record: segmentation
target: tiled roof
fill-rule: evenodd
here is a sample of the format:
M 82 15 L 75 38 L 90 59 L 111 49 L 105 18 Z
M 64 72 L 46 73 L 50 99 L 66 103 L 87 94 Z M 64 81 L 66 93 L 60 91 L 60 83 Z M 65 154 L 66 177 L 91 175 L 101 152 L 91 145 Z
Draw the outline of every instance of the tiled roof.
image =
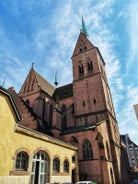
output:
M 73 96 L 73 84 L 72 83 L 58 88 L 57 87 L 53 95 L 53 98 L 56 99 L 57 99 L 58 96 L 58 99 L 61 99 Z
M 55 87 L 53 86 L 39 74 L 34 70 L 35 75 L 37 79 L 37 81 L 39 85 L 40 88 L 49 95 L 52 96 L 55 90 Z

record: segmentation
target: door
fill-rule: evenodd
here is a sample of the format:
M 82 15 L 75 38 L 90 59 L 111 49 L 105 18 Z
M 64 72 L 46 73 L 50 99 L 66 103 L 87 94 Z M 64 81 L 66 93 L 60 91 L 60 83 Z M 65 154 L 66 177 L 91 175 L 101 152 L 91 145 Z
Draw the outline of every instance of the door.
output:
M 31 180 L 31 184 L 43 184 L 48 183 L 48 161 L 45 153 L 43 152 L 38 152 L 38 153 L 34 155 L 33 160 L 32 167 Z

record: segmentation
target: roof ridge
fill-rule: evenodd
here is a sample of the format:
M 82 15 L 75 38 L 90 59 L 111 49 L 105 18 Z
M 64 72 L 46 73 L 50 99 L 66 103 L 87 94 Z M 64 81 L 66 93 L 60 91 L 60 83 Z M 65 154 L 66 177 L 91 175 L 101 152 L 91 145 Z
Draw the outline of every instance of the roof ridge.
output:
M 70 84 L 66 84 L 62 86 L 57 87 L 56 89 L 57 89 L 71 85 L 73 85 L 73 83 L 68 83 Z

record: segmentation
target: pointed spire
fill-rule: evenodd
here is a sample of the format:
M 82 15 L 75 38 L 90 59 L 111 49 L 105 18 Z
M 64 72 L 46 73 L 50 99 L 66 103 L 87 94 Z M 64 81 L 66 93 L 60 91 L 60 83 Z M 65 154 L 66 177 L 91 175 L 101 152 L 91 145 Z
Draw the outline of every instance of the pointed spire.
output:
M 89 36 L 86 28 L 85 23 L 83 19 L 83 15 L 82 17 L 82 30 L 81 28 L 82 33 L 86 36 Z
M 57 74 L 57 70 L 55 76 L 55 80 L 54 84 L 57 86 L 58 85 Z

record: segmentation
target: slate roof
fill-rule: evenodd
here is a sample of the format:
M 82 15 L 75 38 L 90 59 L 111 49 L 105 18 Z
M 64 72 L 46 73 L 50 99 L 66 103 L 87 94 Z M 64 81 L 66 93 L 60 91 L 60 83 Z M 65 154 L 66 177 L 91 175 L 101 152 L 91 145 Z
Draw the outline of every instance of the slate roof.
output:
M 58 96 L 58 99 L 61 99 L 73 96 L 73 84 L 72 83 L 64 86 L 62 86 L 58 88 L 57 87 L 53 95 L 53 98 L 56 99 L 57 99 Z
M 48 94 L 48 95 L 52 96 L 55 90 L 55 87 L 53 86 L 45 79 L 38 73 L 34 70 L 35 75 L 37 79 L 38 84 L 41 89 L 42 90 Z

